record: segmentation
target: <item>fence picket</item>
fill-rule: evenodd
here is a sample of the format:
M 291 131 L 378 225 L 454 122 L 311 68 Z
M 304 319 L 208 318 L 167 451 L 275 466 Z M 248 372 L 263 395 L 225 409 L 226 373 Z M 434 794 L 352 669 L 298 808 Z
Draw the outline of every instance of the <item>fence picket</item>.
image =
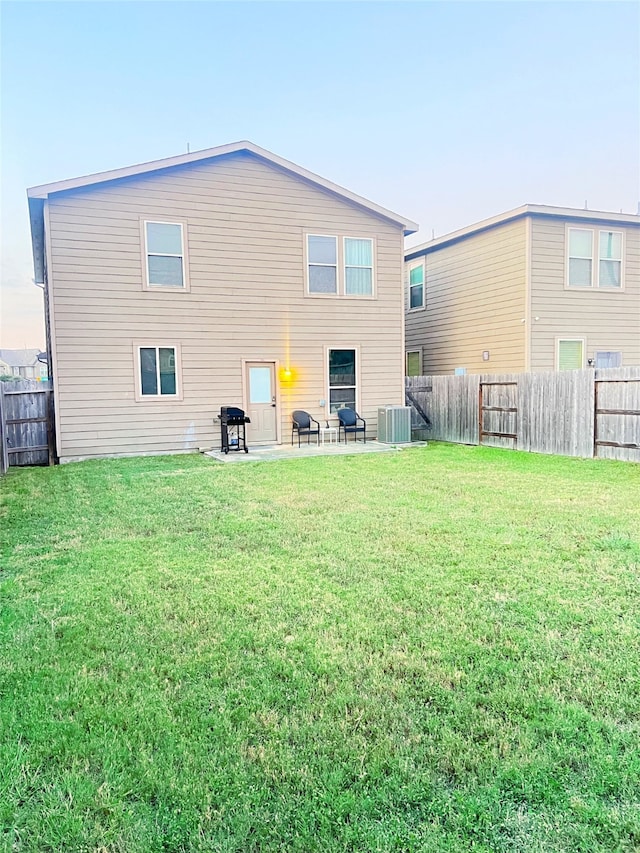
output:
M 9 465 L 5 416 L 4 382 L 0 382 L 0 475 L 5 474 L 8 469 Z
M 455 443 L 476 444 L 480 443 L 542 453 L 583 457 L 595 456 L 640 462 L 640 367 L 626 367 L 522 374 L 407 377 L 407 385 L 432 423 L 431 438 Z
M 595 380 L 597 387 L 597 402 L 595 409 L 594 455 L 605 458 L 612 458 L 640 462 L 640 382 L 634 368 L 599 369 L 595 370 Z
M 2 450 L 2 466 L 3 472 L 11 466 L 54 464 L 54 453 L 52 419 L 52 395 L 50 383 L 30 380 L 20 380 L 0 383 L 0 427 Z

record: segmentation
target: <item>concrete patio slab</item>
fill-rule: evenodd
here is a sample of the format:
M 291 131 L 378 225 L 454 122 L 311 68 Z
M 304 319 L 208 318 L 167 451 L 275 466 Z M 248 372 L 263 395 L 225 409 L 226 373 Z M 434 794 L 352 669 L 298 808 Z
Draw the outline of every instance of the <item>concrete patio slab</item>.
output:
M 304 458 L 319 456 L 340 456 L 367 453 L 396 452 L 418 446 L 426 446 L 427 442 L 414 442 L 410 444 L 386 444 L 373 441 L 362 442 L 314 444 L 303 443 L 299 449 L 297 445 L 280 445 L 260 447 L 250 447 L 248 453 L 235 451 L 230 451 L 228 455 L 216 450 L 207 451 L 203 454 L 219 462 L 242 462 L 273 461 L 285 459 Z

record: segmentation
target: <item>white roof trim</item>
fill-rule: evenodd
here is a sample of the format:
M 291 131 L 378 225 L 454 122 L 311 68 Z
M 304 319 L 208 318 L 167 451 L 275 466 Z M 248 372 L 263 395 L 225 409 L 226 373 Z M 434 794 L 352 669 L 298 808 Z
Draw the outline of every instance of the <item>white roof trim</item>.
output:
M 242 141 L 212 148 L 123 168 L 33 187 L 27 190 L 28 199 L 46 199 L 51 194 L 75 189 L 190 164 L 222 156 L 246 151 L 282 169 L 403 227 L 405 235 L 413 233 L 419 229 L 417 224 L 405 218 L 311 172 L 248 141 Z
M 640 216 L 635 214 L 629 214 L 560 207 L 548 205 L 525 204 L 517 208 L 462 228 L 405 250 L 405 259 L 409 259 L 445 244 L 456 242 L 466 237 L 504 223 L 529 215 L 535 215 L 565 219 L 590 221 L 609 222 L 622 225 L 640 225 Z

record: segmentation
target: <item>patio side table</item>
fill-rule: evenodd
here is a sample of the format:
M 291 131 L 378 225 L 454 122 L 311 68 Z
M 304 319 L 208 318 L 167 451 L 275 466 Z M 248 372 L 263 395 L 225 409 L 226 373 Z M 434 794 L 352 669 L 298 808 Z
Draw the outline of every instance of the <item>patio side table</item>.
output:
M 337 443 L 338 439 L 338 427 L 320 427 L 321 442 L 323 446 L 327 440 L 329 444 L 333 443 Z

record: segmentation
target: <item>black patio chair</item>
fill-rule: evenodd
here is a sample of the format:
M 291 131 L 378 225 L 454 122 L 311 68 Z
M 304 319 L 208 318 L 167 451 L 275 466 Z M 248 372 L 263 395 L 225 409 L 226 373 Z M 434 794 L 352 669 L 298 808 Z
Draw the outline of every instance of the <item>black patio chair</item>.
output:
M 348 434 L 354 433 L 354 441 L 357 440 L 357 433 L 362 433 L 364 443 L 366 443 L 366 421 L 357 414 L 353 409 L 347 408 L 341 408 L 336 411 L 339 419 L 338 438 L 340 442 L 340 431 L 344 434 L 345 444 L 348 440 Z
M 318 421 L 317 421 L 305 411 L 301 410 L 295 410 L 292 415 L 292 436 L 291 443 L 294 444 L 294 435 L 297 431 L 298 437 L 298 443 L 300 448 L 300 439 L 301 435 L 306 435 L 308 445 L 310 442 L 310 436 L 315 435 L 319 445 L 320 426 Z

